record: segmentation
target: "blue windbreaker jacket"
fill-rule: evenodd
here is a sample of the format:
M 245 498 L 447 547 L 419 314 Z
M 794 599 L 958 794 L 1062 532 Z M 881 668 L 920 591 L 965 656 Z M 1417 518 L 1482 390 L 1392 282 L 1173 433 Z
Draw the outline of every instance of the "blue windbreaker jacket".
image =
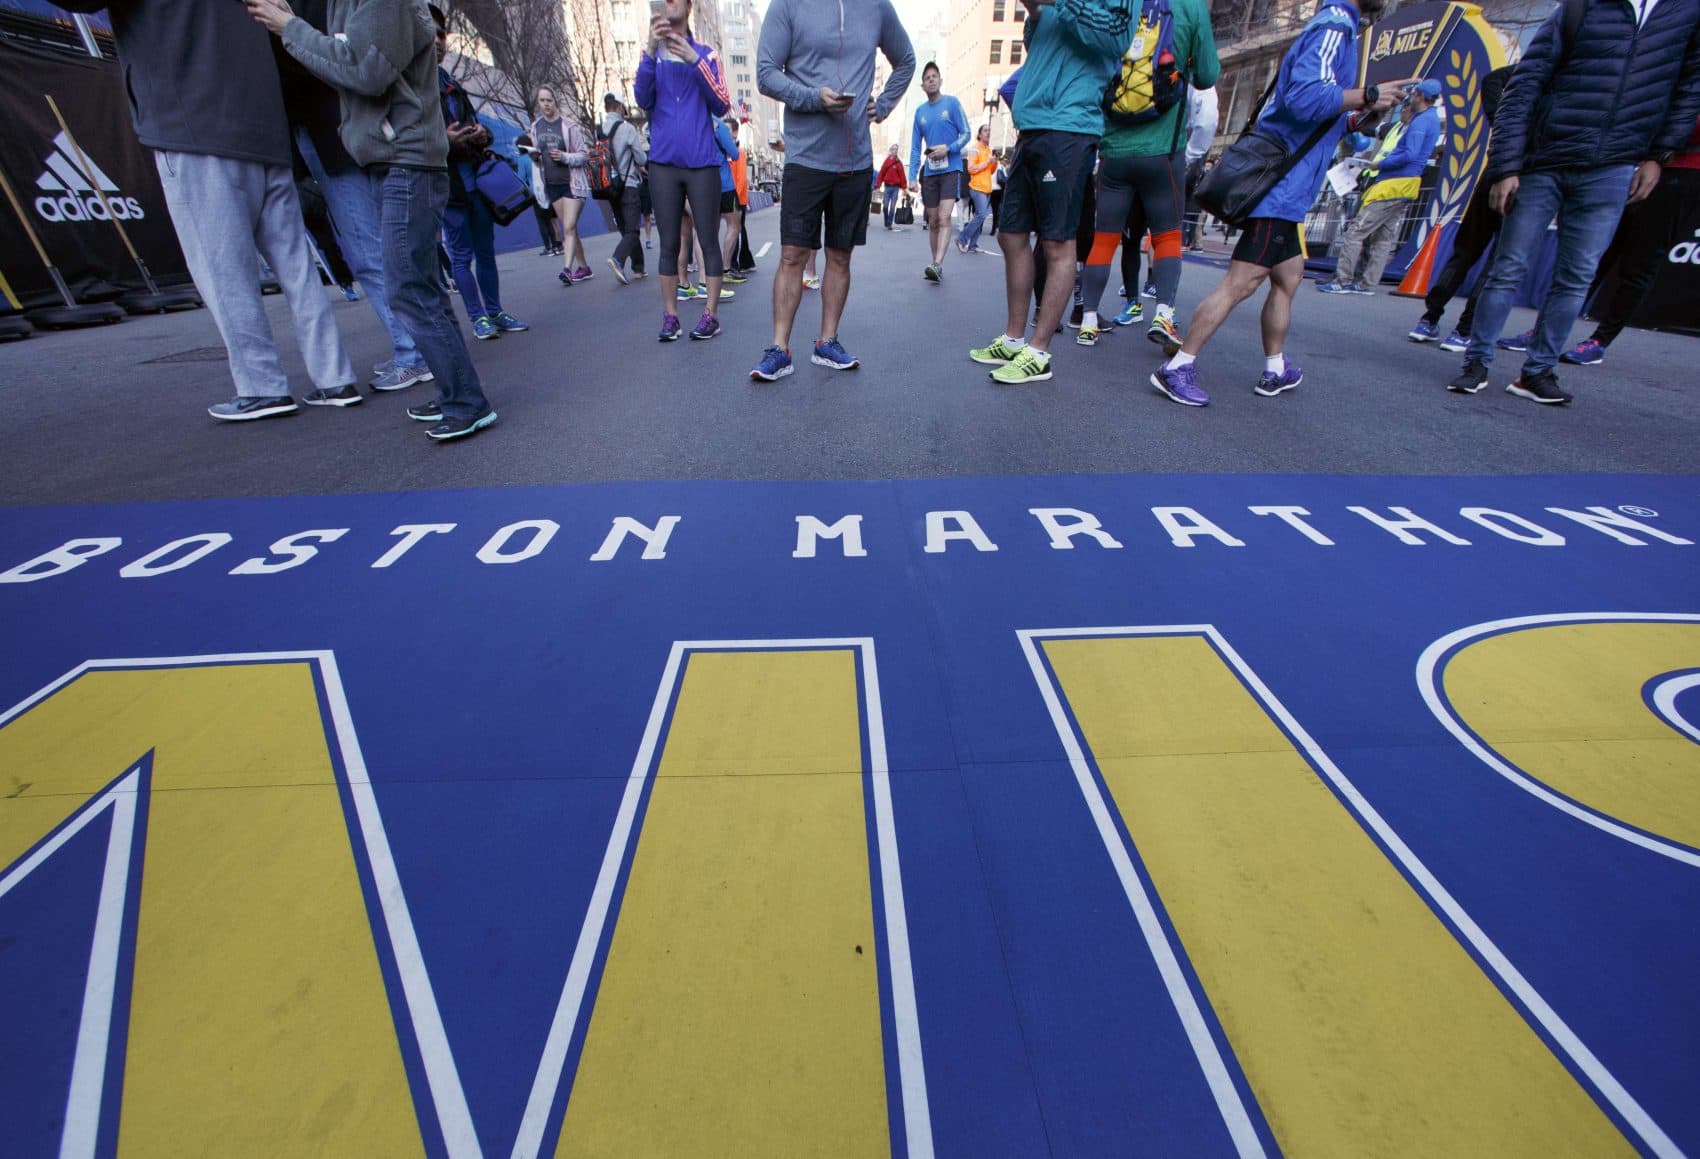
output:
M 1259 132 L 1280 138 L 1290 150 L 1298 150 L 1321 123 L 1333 121 L 1331 128 L 1254 209 L 1251 216 L 1301 222 L 1318 194 L 1329 162 L 1348 121 L 1341 104 L 1345 90 L 1356 85 L 1358 9 L 1347 0 L 1328 0 L 1286 54 L 1279 69 L 1276 86 L 1256 125 Z

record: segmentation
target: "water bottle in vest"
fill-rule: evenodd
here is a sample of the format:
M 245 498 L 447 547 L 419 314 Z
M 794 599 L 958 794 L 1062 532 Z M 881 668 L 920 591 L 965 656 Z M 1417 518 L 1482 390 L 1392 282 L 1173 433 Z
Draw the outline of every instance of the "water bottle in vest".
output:
M 1173 50 L 1174 14 L 1169 0 L 1144 0 L 1139 18 L 1117 73 L 1109 82 L 1102 103 L 1103 110 L 1110 123 L 1119 126 L 1134 126 L 1155 120 L 1179 102 L 1184 92 L 1185 80 Z

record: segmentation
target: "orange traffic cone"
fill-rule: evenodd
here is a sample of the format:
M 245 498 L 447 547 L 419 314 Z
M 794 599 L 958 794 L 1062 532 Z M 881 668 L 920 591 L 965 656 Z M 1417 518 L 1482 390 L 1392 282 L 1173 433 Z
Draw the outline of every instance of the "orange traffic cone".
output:
M 1412 261 L 1393 295 L 1408 297 L 1425 297 L 1432 279 L 1436 253 L 1445 222 L 1443 221 L 1429 232 L 1415 257 Z

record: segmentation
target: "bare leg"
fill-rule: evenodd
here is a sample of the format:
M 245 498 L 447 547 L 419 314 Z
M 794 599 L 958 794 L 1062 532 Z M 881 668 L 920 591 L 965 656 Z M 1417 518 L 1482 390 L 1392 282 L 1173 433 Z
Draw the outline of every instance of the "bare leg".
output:
M 1231 261 L 1228 271 L 1220 283 L 1193 312 L 1182 349 L 1183 353 L 1195 356 L 1202 350 L 1214 333 L 1238 305 L 1254 294 L 1270 272 L 1255 264 L 1239 261 Z
M 773 289 L 773 344 L 788 350 L 793 325 L 803 292 L 802 280 L 805 264 L 813 261 L 815 252 L 804 247 L 784 245 L 781 250 L 780 262 L 774 276 Z
M 1005 259 L 1007 311 L 1005 336 L 1014 339 L 1022 339 L 1026 336 L 1028 309 L 1033 290 L 1034 264 L 1027 234 L 1000 232 L 997 237 Z
M 830 249 L 826 251 L 826 270 L 822 287 L 822 320 L 820 338 L 825 339 L 837 336 L 839 325 L 850 287 L 850 264 L 852 251 L 848 249 Z
M 574 269 L 588 266 L 582 242 L 579 236 L 577 225 L 584 203 L 581 199 L 567 198 L 559 202 L 563 230 L 563 254 L 564 268 Z
M 1073 293 L 1076 258 L 1076 244 L 1073 238 L 1061 241 L 1042 239 L 1041 246 L 1047 265 L 1047 275 L 1044 295 L 1040 303 L 1038 321 L 1029 346 L 1041 352 L 1047 352 L 1049 343 L 1061 322 Z
M 952 235 L 952 217 L 955 204 L 955 199 L 941 199 L 931 221 L 931 250 L 934 263 L 942 266 L 946 255 L 951 247 Z
M 1261 329 L 1265 355 L 1271 357 L 1283 353 L 1285 339 L 1289 329 L 1293 299 L 1303 279 L 1303 256 L 1295 256 L 1280 264 L 1270 271 L 1270 289 L 1261 316 Z

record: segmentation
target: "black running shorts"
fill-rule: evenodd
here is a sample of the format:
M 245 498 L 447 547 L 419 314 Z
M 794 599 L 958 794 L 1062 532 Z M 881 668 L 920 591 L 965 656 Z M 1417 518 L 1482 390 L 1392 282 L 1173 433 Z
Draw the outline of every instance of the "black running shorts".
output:
M 871 168 L 845 173 L 823 171 L 787 163 L 782 173 L 780 232 L 782 245 L 818 249 L 822 247 L 823 223 L 825 248 L 845 250 L 865 244 L 873 173 Z
M 921 179 L 922 203 L 925 209 L 936 208 L 942 199 L 961 200 L 962 175 L 960 171 L 953 170 L 940 173 L 925 173 Z
M 1098 138 L 1094 135 L 1055 130 L 1038 130 L 1021 132 L 1010 165 L 997 226 L 999 233 L 1036 234 L 1044 241 L 1074 241 L 1080 222 L 1086 181 L 1093 168 Z
M 1271 269 L 1294 257 L 1303 256 L 1299 223 L 1269 218 L 1249 218 L 1242 225 L 1243 232 L 1232 255 L 1233 260 L 1252 264 Z

